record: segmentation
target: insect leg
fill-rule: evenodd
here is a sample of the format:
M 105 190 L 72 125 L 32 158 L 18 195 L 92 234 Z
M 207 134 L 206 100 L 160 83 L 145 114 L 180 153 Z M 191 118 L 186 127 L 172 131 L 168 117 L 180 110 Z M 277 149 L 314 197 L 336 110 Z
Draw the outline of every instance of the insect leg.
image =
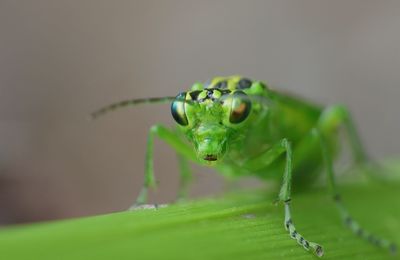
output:
M 319 121 L 319 128 L 322 133 L 327 132 L 332 133 L 332 129 L 338 129 L 341 125 L 345 125 L 345 130 L 350 143 L 355 163 L 360 164 L 366 163 L 368 161 L 368 157 L 362 144 L 350 114 L 347 108 L 343 106 L 339 105 L 335 105 L 328 108 L 324 110 Z
M 189 167 L 188 161 L 185 157 L 178 153 L 177 156 L 179 165 L 180 175 L 180 181 L 179 188 L 177 196 L 177 200 L 185 200 L 188 194 L 188 186 L 190 182 L 192 179 L 192 175 L 191 171 Z
M 389 250 L 394 253 L 396 250 L 396 246 L 385 239 L 381 239 L 373 235 L 369 232 L 362 228 L 360 226 L 350 215 L 347 210 L 342 203 L 342 199 L 338 191 L 336 186 L 333 168 L 332 157 L 325 138 L 323 134 L 317 129 L 313 129 L 313 133 L 318 139 L 320 144 L 324 162 L 328 176 L 328 183 L 333 196 L 335 202 L 342 218 L 346 226 L 355 234 L 377 246 L 385 248 Z
M 380 182 L 386 185 L 390 185 L 390 178 L 392 174 L 391 171 L 379 164 L 370 160 L 363 147 L 360 139 L 355 128 L 353 121 L 349 112 L 344 106 L 339 105 L 335 105 L 324 110 L 319 120 L 319 129 L 321 133 L 325 134 L 328 142 L 329 142 L 329 136 L 332 136 L 333 132 L 341 126 L 345 126 L 345 131 L 349 141 L 352 152 L 354 163 L 353 167 L 359 167 L 366 176 L 370 179 L 376 182 Z
M 144 183 L 141 191 L 139 195 L 136 200 L 136 202 L 131 208 L 144 204 L 147 200 L 149 188 L 155 187 L 155 183 L 153 161 L 153 157 L 154 139 L 155 135 L 168 144 L 181 155 L 192 160 L 196 160 L 196 156 L 192 148 L 187 145 L 181 138 L 172 131 L 161 125 L 155 125 L 150 128 L 147 143 L 147 148 L 145 162 L 145 174 Z
M 310 250 L 310 247 L 314 251 L 317 256 L 321 257 L 323 254 L 323 248 L 319 244 L 306 240 L 301 234 L 297 232 L 292 219 L 290 207 L 291 199 L 291 189 L 292 167 L 292 149 L 290 144 L 287 139 L 283 139 L 281 143 L 282 147 L 285 149 L 286 157 L 286 161 L 283 179 L 283 183 L 280 190 L 279 197 L 280 201 L 284 202 L 285 206 L 285 216 L 284 225 L 286 229 L 289 233 L 291 237 L 297 241 L 299 245 L 302 245 L 306 250 Z

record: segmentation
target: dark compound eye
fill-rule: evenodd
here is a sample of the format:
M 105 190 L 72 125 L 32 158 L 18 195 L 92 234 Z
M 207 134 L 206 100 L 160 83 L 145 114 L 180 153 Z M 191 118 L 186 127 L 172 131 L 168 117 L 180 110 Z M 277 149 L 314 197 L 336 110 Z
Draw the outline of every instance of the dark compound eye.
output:
M 252 81 L 251 80 L 246 78 L 242 78 L 238 83 L 238 88 L 241 89 L 246 89 L 251 87 L 252 83 Z
M 240 91 L 236 91 L 233 95 L 229 120 L 231 123 L 236 124 L 241 122 L 245 120 L 249 114 L 251 109 L 251 102 L 248 97 L 244 92 Z
M 172 101 L 171 108 L 171 113 L 176 122 L 181 125 L 184 126 L 188 125 L 188 122 L 185 109 L 185 102 L 186 92 L 181 92 L 183 93 L 178 94 L 173 102 Z

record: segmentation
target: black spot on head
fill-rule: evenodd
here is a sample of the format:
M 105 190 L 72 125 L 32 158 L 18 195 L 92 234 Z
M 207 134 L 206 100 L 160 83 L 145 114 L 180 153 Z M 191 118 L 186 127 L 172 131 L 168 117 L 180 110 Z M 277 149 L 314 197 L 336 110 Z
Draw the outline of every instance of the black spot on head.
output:
M 197 100 L 198 95 L 203 91 L 199 90 L 194 90 L 196 91 L 192 91 L 188 94 L 191 96 L 192 100 Z
M 242 78 L 238 83 L 238 89 L 246 89 L 251 87 L 252 83 L 252 81 L 251 80 L 246 78 Z
M 214 90 L 212 89 L 207 89 L 207 98 L 210 98 L 211 100 L 213 93 Z
M 227 88 L 227 81 L 225 80 L 221 81 L 219 81 L 219 82 L 215 84 L 214 88 L 223 89 Z
M 228 89 L 219 89 L 219 90 L 223 96 L 224 95 L 231 93 L 232 92 Z

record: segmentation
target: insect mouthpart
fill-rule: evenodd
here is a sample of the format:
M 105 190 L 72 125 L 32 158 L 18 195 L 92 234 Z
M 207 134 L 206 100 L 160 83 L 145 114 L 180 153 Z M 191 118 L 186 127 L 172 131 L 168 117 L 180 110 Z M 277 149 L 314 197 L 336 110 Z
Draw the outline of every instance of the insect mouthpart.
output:
M 204 160 L 211 161 L 217 161 L 217 156 L 212 154 L 207 154 L 204 158 Z

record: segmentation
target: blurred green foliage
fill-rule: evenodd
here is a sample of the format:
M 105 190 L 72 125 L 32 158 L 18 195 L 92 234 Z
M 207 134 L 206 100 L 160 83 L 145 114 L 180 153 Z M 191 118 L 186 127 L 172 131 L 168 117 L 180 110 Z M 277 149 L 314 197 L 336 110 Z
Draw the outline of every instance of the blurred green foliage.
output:
M 211 198 L 173 205 L 156 210 L 127 211 L 98 216 L 5 228 L 0 231 L 0 259 L 133 259 L 302 259 L 317 259 L 312 254 L 307 252 L 289 237 L 283 226 L 283 206 L 272 204 L 277 195 L 275 190 L 269 192 L 251 191 L 229 194 L 219 198 Z M 327 190 L 322 188 L 316 188 L 293 196 L 293 216 L 297 229 L 307 238 L 323 245 L 325 250 L 324 259 L 390 259 L 399 258 L 358 238 L 345 228 Z M 395 184 L 387 185 L 373 182 L 341 185 L 344 201 L 356 220 L 367 229 L 376 234 L 400 244 L 400 185 Z

